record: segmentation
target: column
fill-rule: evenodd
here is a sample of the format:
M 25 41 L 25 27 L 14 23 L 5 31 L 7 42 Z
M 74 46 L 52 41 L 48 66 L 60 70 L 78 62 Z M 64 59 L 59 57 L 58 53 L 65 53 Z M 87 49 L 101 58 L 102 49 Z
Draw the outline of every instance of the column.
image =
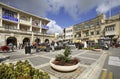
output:
M 18 22 L 17 29 L 20 29 L 20 23 L 19 25 L 20 21 L 20 14 L 18 12 L 18 16 L 17 19 L 18 17 Z
M 2 8 L 0 6 L 0 27 L 2 27 Z
M 34 41 L 34 33 L 32 31 L 31 40 L 31 45 Z
M 0 43 L 1 46 L 6 45 L 6 41 L 5 34 L 1 33 L 3 34 L 0 34 L 0 40 L 1 38 Z
M 32 31 L 32 17 L 30 17 L 30 21 L 31 25 L 30 27 L 30 31 Z
M 40 19 L 40 31 L 39 31 L 41 34 L 42 30 L 42 21 Z

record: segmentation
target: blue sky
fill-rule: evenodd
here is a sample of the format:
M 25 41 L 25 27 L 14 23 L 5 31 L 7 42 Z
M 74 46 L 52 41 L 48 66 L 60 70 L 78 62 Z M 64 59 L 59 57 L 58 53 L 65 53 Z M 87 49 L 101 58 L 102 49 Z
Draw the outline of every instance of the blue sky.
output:
M 0 0 L 0 2 L 2 2 L 6 4 L 10 5 L 17 8 L 31 13 L 37 15 L 41 17 L 47 18 L 48 19 L 52 21 L 48 24 L 49 28 L 50 26 L 49 33 L 54 33 L 56 32 L 61 33 L 63 28 L 74 25 L 75 24 L 80 23 L 93 18 L 97 16 L 98 14 L 102 13 L 106 14 L 107 18 L 109 15 L 108 15 L 111 8 L 112 10 L 112 15 L 120 13 L 120 0 Z

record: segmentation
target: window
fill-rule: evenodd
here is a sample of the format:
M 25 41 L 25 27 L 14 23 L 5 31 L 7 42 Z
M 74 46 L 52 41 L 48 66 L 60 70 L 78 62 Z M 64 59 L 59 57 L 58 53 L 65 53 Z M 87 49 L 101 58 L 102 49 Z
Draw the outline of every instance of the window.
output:
M 93 27 L 95 25 L 91 24 L 90 27 Z
M 17 18 L 17 13 L 3 8 L 3 13 L 1 14 L 6 15 L 8 15 L 6 16 Z
M 101 33 L 98 31 L 96 31 L 96 34 L 99 35 Z
M 37 26 L 39 26 L 39 20 L 33 20 L 32 23 L 32 25 Z
M 86 25 L 87 26 L 83 26 L 86 28 L 90 27 Z
M 94 35 L 94 32 L 91 32 L 91 35 Z
M 105 31 L 114 31 L 115 29 L 115 25 L 109 25 L 111 26 L 106 26 Z
M 30 18 L 25 16 L 21 16 L 20 20 L 21 19 L 25 21 L 30 21 Z
M 97 22 L 96 25 L 99 25 L 99 22 Z
M 89 32 L 87 31 L 85 32 L 86 36 L 89 36 Z

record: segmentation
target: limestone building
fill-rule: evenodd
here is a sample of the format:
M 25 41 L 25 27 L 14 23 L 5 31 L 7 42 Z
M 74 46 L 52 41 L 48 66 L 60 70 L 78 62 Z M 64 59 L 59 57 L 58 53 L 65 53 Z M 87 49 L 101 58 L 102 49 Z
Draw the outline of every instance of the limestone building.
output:
M 89 44 L 87 45 L 94 46 L 95 43 L 99 43 L 101 39 L 102 40 L 105 42 L 109 43 L 111 46 L 111 44 L 120 42 L 120 14 L 115 15 L 108 18 L 106 18 L 104 14 L 100 14 L 102 15 L 99 15 L 96 17 L 87 21 L 74 25 L 73 26 L 73 34 L 71 34 L 75 36 L 74 37 L 73 42 L 85 42 L 85 41 Z
M 104 23 L 106 18 L 105 17 L 103 14 L 100 15 L 94 18 L 87 21 L 83 22 L 79 24 L 77 24 L 73 26 L 74 30 L 74 35 L 73 33 L 74 37 L 74 42 L 78 41 L 79 40 L 81 42 L 85 42 L 85 41 L 90 45 L 94 45 L 94 43 L 98 43 L 98 39 L 100 38 L 101 34 L 101 24 Z
M 35 42 L 36 41 L 40 42 L 44 42 L 45 39 L 47 39 L 51 40 L 54 36 L 49 35 L 46 33 L 49 28 L 50 27 L 46 26 L 49 22 L 49 20 L 37 16 L 23 11 L 7 5 L 2 3 L 0 3 L 0 45 L 6 45 L 10 43 L 11 42 L 15 45 L 21 44 L 25 44 L 25 42 L 30 42 L 31 44 Z
M 65 32 L 65 36 L 64 40 L 69 42 L 73 42 L 74 35 L 73 34 L 73 26 L 68 26 L 70 27 L 66 27 L 64 30 Z
M 113 16 L 112 16 L 105 20 L 105 22 L 101 24 L 102 37 L 106 42 L 110 43 L 111 46 L 113 43 L 117 43 L 120 42 L 120 14 L 118 14 Z

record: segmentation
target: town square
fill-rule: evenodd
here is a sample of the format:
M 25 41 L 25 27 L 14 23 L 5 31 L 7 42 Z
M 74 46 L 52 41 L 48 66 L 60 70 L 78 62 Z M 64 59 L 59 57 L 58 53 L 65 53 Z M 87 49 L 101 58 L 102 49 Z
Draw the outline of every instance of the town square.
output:
M 8 0 L 0 0 L 0 79 L 120 79 L 120 34 L 120 0 L 111 1 L 113 0 L 99 1 L 95 0 L 91 1 L 74 0 L 76 1 L 69 0 L 71 1 L 55 0 L 37 0 L 33 1 L 29 0 L 22 1 Z

